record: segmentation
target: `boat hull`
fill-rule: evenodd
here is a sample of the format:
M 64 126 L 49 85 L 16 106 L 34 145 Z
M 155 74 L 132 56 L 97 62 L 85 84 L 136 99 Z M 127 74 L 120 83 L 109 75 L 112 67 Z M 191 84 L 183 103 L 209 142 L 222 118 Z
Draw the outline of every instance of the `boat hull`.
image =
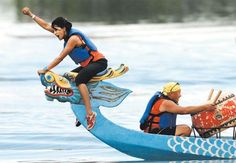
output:
M 103 142 L 116 149 L 128 155 L 139 158 L 147 160 L 173 161 L 186 160 L 205 160 L 228 159 L 236 159 L 236 141 L 231 139 L 220 139 L 210 138 L 206 139 L 191 137 L 183 137 L 162 135 L 150 134 L 145 133 L 125 128 L 117 125 L 113 123 L 102 115 L 99 108 L 92 108 L 97 114 L 97 119 L 94 128 L 90 131 L 92 134 Z M 85 113 L 85 109 L 83 105 L 71 104 L 71 108 L 78 119 L 79 119 L 83 126 L 86 126 Z

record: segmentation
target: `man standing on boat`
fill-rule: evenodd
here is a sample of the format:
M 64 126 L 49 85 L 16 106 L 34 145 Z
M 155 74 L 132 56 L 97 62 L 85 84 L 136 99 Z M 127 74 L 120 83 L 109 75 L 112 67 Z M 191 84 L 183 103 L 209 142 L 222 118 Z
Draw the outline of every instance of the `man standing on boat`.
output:
M 145 132 L 155 134 L 173 135 L 178 136 L 190 136 L 191 132 L 192 131 L 190 127 L 186 125 L 176 125 L 176 120 L 177 114 L 192 114 L 200 112 L 206 110 L 213 110 L 217 108 L 212 104 L 207 104 L 196 106 L 189 106 L 183 107 L 178 105 L 179 99 L 181 96 L 181 88 L 179 83 L 175 82 L 170 82 L 166 84 L 165 84 L 162 92 L 158 92 L 153 96 L 149 102 L 145 111 L 140 121 L 140 128 Z

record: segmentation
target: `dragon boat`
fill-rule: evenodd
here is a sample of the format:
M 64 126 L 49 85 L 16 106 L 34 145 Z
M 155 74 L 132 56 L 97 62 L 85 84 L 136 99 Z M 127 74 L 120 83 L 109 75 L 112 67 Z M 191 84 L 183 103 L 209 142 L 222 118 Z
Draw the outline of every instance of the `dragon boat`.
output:
M 92 79 L 92 81 L 87 84 L 89 90 L 92 108 L 97 114 L 96 124 L 93 129 L 88 131 L 103 142 L 123 153 L 138 158 L 149 160 L 168 161 L 191 160 L 206 160 L 229 159 L 236 159 L 236 140 L 229 138 L 211 138 L 189 137 L 170 136 L 164 135 L 150 134 L 122 127 L 114 123 L 105 117 L 103 115 L 100 109 L 100 106 L 112 108 L 120 104 L 131 92 L 129 89 L 121 88 L 114 85 L 108 82 L 102 81 L 103 80 L 119 76 L 128 71 L 128 67 L 122 64 L 117 70 L 110 69 Z M 59 75 L 50 71 L 45 74 L 41 74 L 40 77 L 42 85 L 45 86 L 45 93 L 47 100 L 53 101 L 55 99 L 61 102 L 71 102 L 71 108 L 76 117 L 84 127 L 86 127 L 85 112 L 85 107 L 78 90 L 72 79 L 77 75 L 68 73 L 64 75 Z

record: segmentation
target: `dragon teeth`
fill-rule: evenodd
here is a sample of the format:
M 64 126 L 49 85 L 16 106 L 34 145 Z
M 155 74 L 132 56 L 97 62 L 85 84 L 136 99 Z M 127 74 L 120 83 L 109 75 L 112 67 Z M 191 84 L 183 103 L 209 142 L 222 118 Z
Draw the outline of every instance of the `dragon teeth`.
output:
M 62 94 L 66 95 L 70 94 L 70 90 L 66 89 L 61 89 L 63 88 L 56 86 L 58 85 L 54 85 L 52 86 L 48 86 L 47 89 L 48 90 L 53 94 Z

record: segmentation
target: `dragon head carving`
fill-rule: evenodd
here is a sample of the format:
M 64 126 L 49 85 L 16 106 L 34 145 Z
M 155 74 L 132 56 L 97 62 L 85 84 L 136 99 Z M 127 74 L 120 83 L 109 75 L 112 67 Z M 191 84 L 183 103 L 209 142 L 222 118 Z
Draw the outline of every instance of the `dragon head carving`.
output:
M 73 81 L 66 78 L 51 71 L 46 72 L 48 73 L 42 74 L 40 75 L 41 83 L 45 86 L 45 90 L 44 90 L 47 100 L 52 101 L 55 99 L 59 101 L 60 102 L 69 102 L 75 104 L 83 104 L 83 100 L 81 98 L 79 91 L 77 87 Z M 100 106 L 113 107 L 119 105 L 124 99 L 131 92 L 130 90 L 118 87 L 110 83 L 102 81 L 98 81 L 100 82 L 91 82 L 87 84 L 87 85 L 89 92 L 92 107 L 93 106 Z

